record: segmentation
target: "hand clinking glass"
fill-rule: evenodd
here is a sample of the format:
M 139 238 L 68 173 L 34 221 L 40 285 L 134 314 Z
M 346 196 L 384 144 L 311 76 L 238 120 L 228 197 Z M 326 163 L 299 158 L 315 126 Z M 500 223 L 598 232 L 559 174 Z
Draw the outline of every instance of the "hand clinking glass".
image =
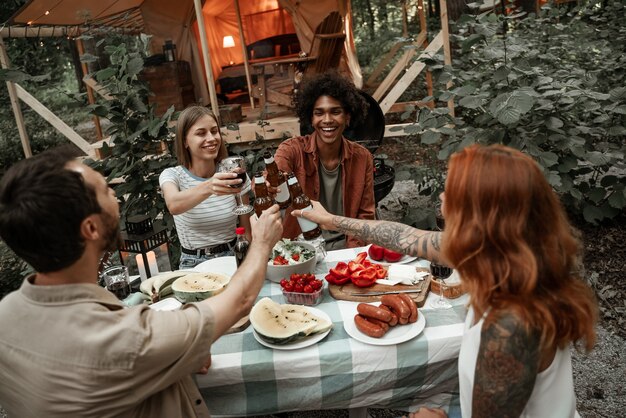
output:
M 232 185 L 229 187 L 236 188 L 243 187 L 247 179 L 246 166 L 244 158 L 239 156 L 235 156 L 224 158 L 218 165 L 216 171 L 222 173 L 236 173 L 242 181 L 242 183 L 236 185 Z M 237 215 L 244 215 L 253 211 L 253 206 L 243 204 L 241 198 L 241 193 L 236 193 L 235 197 L 237 205 L 232 212 Z

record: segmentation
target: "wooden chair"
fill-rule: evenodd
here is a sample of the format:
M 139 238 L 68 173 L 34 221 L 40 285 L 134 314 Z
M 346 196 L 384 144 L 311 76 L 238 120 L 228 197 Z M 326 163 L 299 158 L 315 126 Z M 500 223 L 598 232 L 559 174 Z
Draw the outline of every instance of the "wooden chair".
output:
M 322 73 L 332 68 L 337 68 L 339 65 L 346 35 L 343 31 L 343 20 L 339 12 L 333 11 L 316 28 L 309 55 L 314 60 L 307 65 L 305 71 L 305 76 Z
M 345 37 L 343 30 L 343 20 L 339 12 L 332 12 L 317 26 L 309 53 L 305 56 L 298 56 L 268 61 L 260 60 L 251 64 L 257 73 L 258 84 L 253 89 L 253 96 L 259 99 L 261 107 L 264 107 L 266 102 L 276 103 L 291 108 L 294 85 L 298 83 L 294 80 L 296 72 L 301 72 L 306 76 L 325 72 L 329 69 L 338 67 L 341 59 Z M 273 77 L 265 78 L 268 74 L 267 66 L 274 66 Z

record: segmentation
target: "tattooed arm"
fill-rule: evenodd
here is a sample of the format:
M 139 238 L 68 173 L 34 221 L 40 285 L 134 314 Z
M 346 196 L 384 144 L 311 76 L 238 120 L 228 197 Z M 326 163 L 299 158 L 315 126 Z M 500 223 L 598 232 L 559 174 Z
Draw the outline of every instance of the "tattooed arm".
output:
M 481 333 L 481 338 L 475 372 L 472 399 L 472 417 L 519 417 L 524 409 L 531 395 L 539 368 L 540 359 L 539 336 L 537 332 L 528 332 L 519 318 L 509 313 L 505 313 L 493 321 L 484 323 Z
M 423 258 L 437 262 L 443 262 L 440 252 L 442 233 L 438 232 L 421 230 L 399 223 L 387 221 L 368 220 L 348 218 L 331 214 L 326 211 L 319 202 L 312 201 L 313 210 L 303 212 L 296 210 L 292 211 L 293 216 L 302 216 L 319 224 L 322 229 L 339 231 L 357 238 L 366 242 L 377 244 L 398 252 Z

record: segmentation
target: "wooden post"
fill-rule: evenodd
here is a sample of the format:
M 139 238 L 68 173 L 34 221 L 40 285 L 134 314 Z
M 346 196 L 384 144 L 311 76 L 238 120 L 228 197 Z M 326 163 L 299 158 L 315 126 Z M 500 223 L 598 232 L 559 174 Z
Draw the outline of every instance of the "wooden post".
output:
M 241 46 L 244 60 L 244 66 L 247 84 L 249 97 L 251 108 L 255 108 L 253 95 L 252 94 L 252 85 L 249 66 L 246 44 L 245 40 L 240 12 L 239 2 L 238 0 L 234 0 L 238 22 L 238 26 Z
M 93 118 L 97 136 L 97 139 L 100 140 L 103 138 L 102 130 L 99 119 L 98 115 L 93 115 Z M 86 84 L 87 94 L 89 104 L 94 104 L 95 102 L 94 94 L 92 88 Z M 84 46 L 81 38 L 76 38 L 76 44 L 79 56 L 80 58 L 84 53 Z M 81 61 L 81 68 L 83 77 L 87 76 L 89 73 L 87 64 Z
M 30 145 L 21 110 L 14 82 L 8 81 L 6 83 L 10 98 L 12 108 L 15 118 L 23 149 L 26 158 L 32 157 L 32 151 Z M 0 36 L 0 66 L 5 69 L 10 69 L 10 63 L 2 36 Z
M 88 155 L 93 154 L 91 144 L 85 140 L 63 121 L 34 97 L 19 85 L 15 86 L 18 99 L 19 98 L 35 111 L 45 120 L 58 130 L 62 134 L 82 150 Z
M 420 32 L 427 32 L 427 26 L 425 13 L 424 4 L 423 0 L 418 0 L 418 11 L 420 26 Z M 433 96 L 433 86 L 432 73 L 427 69 L 425 76 L 428 96 Z M 430 109 L 435 107 L 435 102 L 430 100 L 429 105 Z M 423 45 L 424 49 L 428 46 L 428 42 L 427 37 Z
M 451 65 L 451 55 L 449 35 L 448 21 L 447 6 L 446 0 L 439 0 L 441 21 L 443 38 L 444 60 L 445 65 Z M 448 102 L 448 107 L 450 110 L 450 114 L 453 118 L 455 116 L 454 105 L 454 100 L 450 99 Z M 452 83 L 450 80 L 447 84 L 447 88 L 449 89 L 452 87 Z
M 195 11 L 198 24 L 202 51 L 204 62 L 204 67 L 212 110 L 218 120 L 219 118 L 219 108 L 215 86 L 212 70 L 210 57 L 208 49 L 206 29 L 203 16 L 201 0 L 194 0 Z

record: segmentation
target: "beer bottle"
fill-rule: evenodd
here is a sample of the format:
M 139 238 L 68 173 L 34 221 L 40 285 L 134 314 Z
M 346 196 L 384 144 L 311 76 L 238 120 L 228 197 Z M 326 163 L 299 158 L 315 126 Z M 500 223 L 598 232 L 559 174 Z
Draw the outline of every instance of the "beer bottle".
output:
M 293 173 L 289 173 L 287 177 L 287 182 L 292 202 L 293 209 L 306 210 L 313 209 L 310 200 L 303 192 L 299 184 L 297 179 Z M 322 232 L 318 224 L 299 216 L 297 219 L 303 234 L 304 240 L 313 240 L 321 236 Z
M 258 171 L 254 178 L 254 188 L 255 192 L 254 209 L 257 216 L 260 217 L 263 211 L 269 208 L 276 202 L 269 195 L 267 187 L 265 183 L 265 179 L 262 173 Z
M 291 199 L 288 187 L 287 187 L 284 174 L 280 172 L 274 158 L 268 150 L 264 154 L 264 160 L 267 173 L 267 180 L 271 186 L 280 188 L 280 190 L 276 196 L 275 199 L 279 206 L 283 211 L 289 207 L 291 203 Z
M 245 258 L 250 244 L 245 235 L 245 227 L 237 227 L 236 230 L 237 239 L 233 249 L 235 255 L 237 267 L 238 269 Z

